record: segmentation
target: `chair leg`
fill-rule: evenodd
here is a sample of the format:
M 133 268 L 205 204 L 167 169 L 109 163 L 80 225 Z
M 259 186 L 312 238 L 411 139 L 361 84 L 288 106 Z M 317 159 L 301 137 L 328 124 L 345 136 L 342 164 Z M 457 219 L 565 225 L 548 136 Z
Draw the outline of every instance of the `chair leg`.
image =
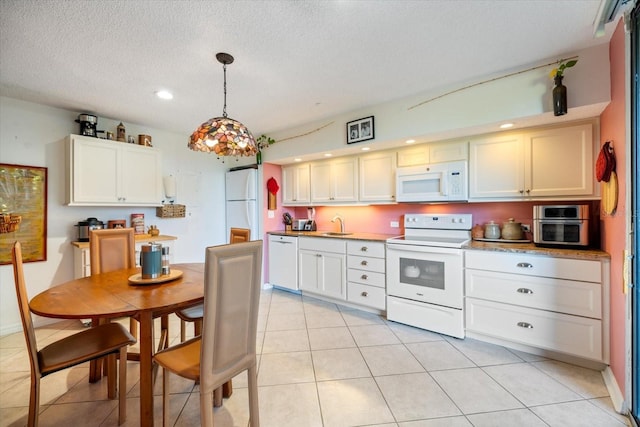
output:
M 257 375 L 257 365 L 254 365 L 247 370 L 248 380 L 249 410 L 250 408 L 250 427 L 259 427 L 259 405 L 258 398 Z
M 162 398 L 163 408 L 163 427 L 169 426 L 169 413 L 170 415 L 169 406 L 169 370 L 163 367 L 163 394 Z
M 198 336 L 202 335 L 202 328 L 203 320 L 201 319 L 194 321 L 194 336 Z
M 137 340 L 138 338 L 138 323 L 134 318 L 130 318 L 130 332 L 133 337 Z
M 39 409 L 40 383 L 40 378 L 39 374 L 32 371 L 31 384 L 28 419 L 28 427 L 37 427 L 38 423 Z
M 200 392 L 200 425 L 203 427 L 213 427 L 213 421 L 214 417 L 213 410 L 211 406 L 212 398 L 213 398 L 211 393 L 204 393 Z
M 213 406 L 216 407 L 221 407 L 223 404 L 223 393 L 222 386 L 220 386 L 213 391 Z
M 222 387 L 222 392 L 223 398 L 230 398 L 233 392 L 232 380 L 231 379 L 224 383 Z
M 181 342 L 184 342 L 186 339 L 186 323 L 185 321 L 181 319 L 180 322 L 180 338 Z
M 127 347 L 123 346 L 120 350 L 119 357 L 120 362 L 119 365 L 119 404 L 118 425 L 123 424 L 126 420 L 126 406 L 127 362 Z
M 106 374 L 108 383 L 108 399 L 114 399 L 116 395 L 116 357 L 115 353 L 107 356 L 106 359 L 106 364 L 107 370 Z

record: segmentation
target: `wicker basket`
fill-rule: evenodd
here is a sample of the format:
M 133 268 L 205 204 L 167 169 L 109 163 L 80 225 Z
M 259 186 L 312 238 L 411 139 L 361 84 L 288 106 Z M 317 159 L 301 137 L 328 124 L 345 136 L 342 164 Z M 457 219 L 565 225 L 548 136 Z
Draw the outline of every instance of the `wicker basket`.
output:
M 21 215 L 5 214 L 0 214 L 0 233 L 6 233 L 13 232 L 17 230 L 22 219 Z
M 185 205 L 177 204 L 166 204 L 161 207 L 156 207 L 156 216 L 162 218 L 181 218 L 185 217 L 185 211 L 186 213 Z

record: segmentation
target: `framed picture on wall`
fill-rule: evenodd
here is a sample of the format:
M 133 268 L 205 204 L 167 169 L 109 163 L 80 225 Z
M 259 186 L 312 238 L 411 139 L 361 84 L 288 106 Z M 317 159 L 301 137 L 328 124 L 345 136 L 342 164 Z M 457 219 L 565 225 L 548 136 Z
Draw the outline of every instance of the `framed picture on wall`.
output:
M 47 168 L 30 166 L 7 164 L 0 164 L 0 264 L 11 264 L 11 249 L 15 241 L 20 241 L 22 245 L 23 262 L 46 261 L 47 225 Z
M 364 118 L 353 121 L 347 123 L 347 142 L 348 144 L 360 142 L 368 140 L 374 139 L 374 116 Z

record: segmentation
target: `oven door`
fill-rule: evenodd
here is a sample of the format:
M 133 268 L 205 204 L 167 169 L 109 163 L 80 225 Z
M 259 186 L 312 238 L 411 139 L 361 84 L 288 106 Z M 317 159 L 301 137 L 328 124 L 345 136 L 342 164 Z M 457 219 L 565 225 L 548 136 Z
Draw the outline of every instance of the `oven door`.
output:
M 461 249 L 433 247 L 405 244 L 387 244 L 387 295 L 459 309 L 463 309 L 463 258 Z

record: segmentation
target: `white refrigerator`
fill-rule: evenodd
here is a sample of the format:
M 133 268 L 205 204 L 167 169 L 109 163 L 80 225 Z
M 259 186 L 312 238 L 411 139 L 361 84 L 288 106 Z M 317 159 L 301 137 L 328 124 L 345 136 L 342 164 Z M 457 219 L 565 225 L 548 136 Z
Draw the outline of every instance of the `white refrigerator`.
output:
M 226 233 L 227 239 L 230 234 L 230 228 L 234 227 L 241 228 L 247 228 L 251 230 L 251 240 L 259 239 L 259 230 L 257 196 L 257 169 L 253 168 L 248 168 L 244 169 L 227 171 L 225 176 L 226 220 Z

